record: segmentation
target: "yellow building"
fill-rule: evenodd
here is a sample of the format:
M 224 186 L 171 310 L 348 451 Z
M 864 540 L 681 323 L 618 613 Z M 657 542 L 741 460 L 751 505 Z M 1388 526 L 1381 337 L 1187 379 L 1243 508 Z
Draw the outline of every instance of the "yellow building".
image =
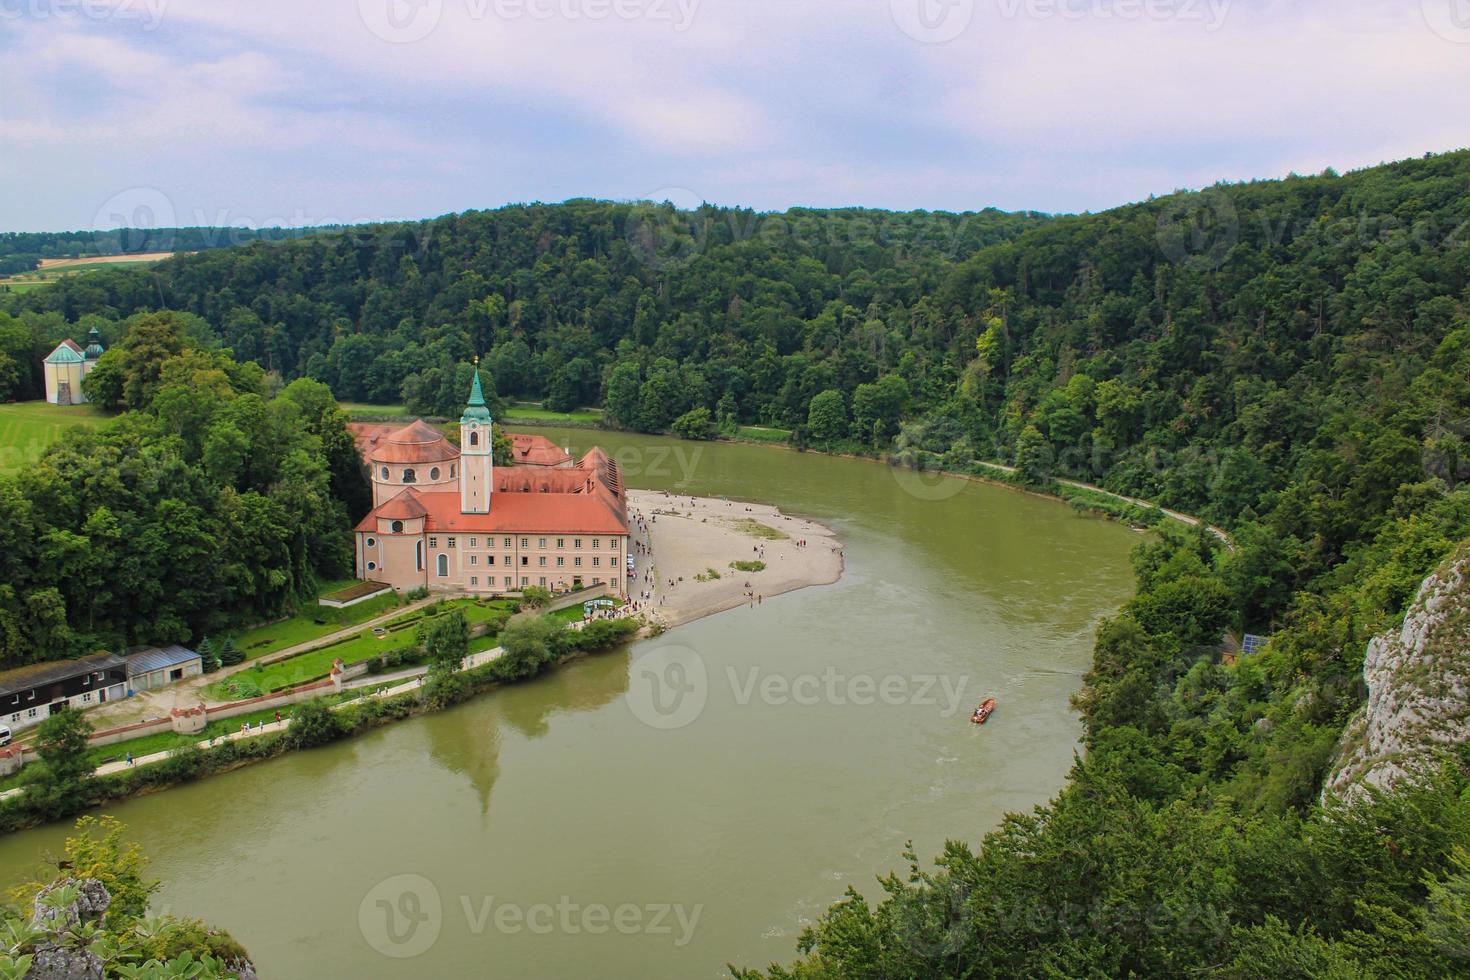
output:
M 59 405 L 73 405 L 87 402 L 82 390 L 82 380 L 94 368 L 97 361 L 105 351 L 98 332 L 94 327 L 88 334 L 89 346 L 84 350 L 70 339 L 64 340 L 44 361 L 44 376 L 47 402 Z

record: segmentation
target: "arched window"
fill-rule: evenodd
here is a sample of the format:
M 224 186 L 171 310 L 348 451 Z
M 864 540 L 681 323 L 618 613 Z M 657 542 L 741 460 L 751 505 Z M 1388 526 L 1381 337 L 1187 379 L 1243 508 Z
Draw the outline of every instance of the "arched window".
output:
M 396 521 L 392 521 L 391 528 L 392 533 L 398 534 L 403 533 L 404 527 L 404 522 L 400 520 Z
M 442 578 L 448 576 L 448 561 L 446 553 L 437 555 L 437 575 Z
M 381 480 L 386 481 L 390 479 L 390 472 L 388 466 L 382 466 L 380 472 L 380 476 Z
M 416 482 L 416 475 L 414 469 L 409 468 L 404 470 L 402 480 L 404 484 Z
M 469 436 L 469 445 L 476 448 L 479 444 L 479 433 L 472 431 Z
M 424 544 L 422 540 L 416 543 L 416 564 L 417 570 L 424 570 Z
M 441 471 L 439 467 L 433 467 L 430 472 L 429 478 L 431 482 L 438 482 L 441 477 Z

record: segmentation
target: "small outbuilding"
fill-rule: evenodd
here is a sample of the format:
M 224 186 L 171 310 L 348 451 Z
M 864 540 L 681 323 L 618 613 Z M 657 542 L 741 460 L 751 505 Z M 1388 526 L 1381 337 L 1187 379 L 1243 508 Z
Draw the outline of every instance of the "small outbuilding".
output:
M 127 693 L 126 660 L 112 653 L 99 652 L 80 659 L 33 664 L 0 673 L 0 722 L 15 730 L 38 724 L 65 706 L 84 708 L 125 697 Z
M 134 692 L 153 690 L 203 673 L 201 656 L 196 652 L 178 645 L 163 647 L 143 647 L 130 649 L 126 657 L 128 685 Z

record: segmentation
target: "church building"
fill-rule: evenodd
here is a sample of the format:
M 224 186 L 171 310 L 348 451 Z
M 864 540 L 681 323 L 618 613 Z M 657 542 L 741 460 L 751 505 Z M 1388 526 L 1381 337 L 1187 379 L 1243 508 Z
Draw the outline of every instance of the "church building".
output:
M 626 594 L 629 535 L 626 499 L 618 464 L 596 447 L 577 461 L 542 436 L 511 435 L 515 466 L 496 468 L 492 455 L 492 423 L 477 369 L 463 418 L 458 449 L 421 419 L 395 431 L 356 426 L 359 443 L 371 474 L 374 508 L 358 525 L 355 533 L 357 576 L 408 591 L 418 588 L 479 594 L 506 593 L 534 585 L 557 591 L 606 584 L 619 594 Z
M 43 361 L 43 369 L 47 402 L 59 405 L 73 405 L 87 402 L 82 390 L 82 380 L 95 366 L 98 360 L 105 351 L 98 330 L 94 328 L 88 333 L 88 347 L 84 350 L 69 338 L 65 340 Z

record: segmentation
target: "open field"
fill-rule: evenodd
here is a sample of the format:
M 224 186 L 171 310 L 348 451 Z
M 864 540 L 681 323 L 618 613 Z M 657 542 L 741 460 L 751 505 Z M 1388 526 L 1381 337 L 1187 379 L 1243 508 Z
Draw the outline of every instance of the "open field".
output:
M 362 403 L 339 402 L 339 406 L 348 416 L 351 421 L 391 421 L 400 419 L 407 420 L 408 417 L 405 406 L 401 404 L 377 405 Z
M 168 258 L 177 253 L 157 252 L 130 255 L 45 259 L 41 260 L 39 268 L 28 272 L 17 273 L 7 278 L 0 278 L 0 289 L 22 292 L 50 283 L 67 276 L 80 274 L 105 268 L 149 265 Z
M 48 447 L 58 441 L 75 425 L 94 426 L 102 423 L 108 417 L 93 405 L 57 406 L 44 401 L 32 401 L 0 405 L 0 475 L 10 474 L 40 457 Z
M 737 438 L 743 440 L 771 443 L 784 443 L 789 442 L 792 434 L 790 430 L 753 426 L 739 426 Z
M 515 402 L 504 408 L 502 421 L 508 422 L 521 421 L 541 424 L 594 425 L 602 422 L 603 412 L 599 409 L 581 409 L 568 413 L 555 412 L 545 409 L 540 402 Z

